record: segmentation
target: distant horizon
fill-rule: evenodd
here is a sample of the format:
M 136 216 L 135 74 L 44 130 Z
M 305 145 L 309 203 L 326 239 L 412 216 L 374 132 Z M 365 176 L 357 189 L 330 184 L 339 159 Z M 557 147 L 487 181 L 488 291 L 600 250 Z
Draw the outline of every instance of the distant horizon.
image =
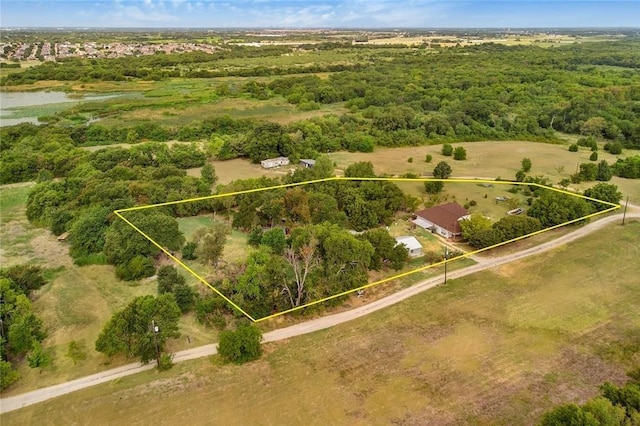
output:
M 115 30 L 119 31 L 134 30 L 205 30 L 226 31 L 249 30 L 280 31 L 303 31 L 334 30 L 357 31 L 363 30 L 370 31 L 425 31 L 448 30 L 475 30 L 508 31 L 539 30 L 640 30 L 640 25 L 636 26 L 601 26 L 563 27 L 559 26 L 545 27 L 430 27 L 400 27 L 396 26 L 392 27 L 265 27 L 255 26 L 233 27 L 190 27 L 186 26 L 166 27 L 147 27 L 141 26 L 137 27 L 69 26 L 30 26 L 0 27 L 1 31 L 14 30 Z
M 527 0 L 517 1 L 495 0 L 464 0 L 452 1 L 430 0 L 206 0 L 4 0 L 0 4 L 0 27 L 29 29 L 50 28 L 125 29 L 180 29 L 184 28 L 221 29 L 441 29 L 563 28 L 640 28 L 640 2 L 633 0 Z

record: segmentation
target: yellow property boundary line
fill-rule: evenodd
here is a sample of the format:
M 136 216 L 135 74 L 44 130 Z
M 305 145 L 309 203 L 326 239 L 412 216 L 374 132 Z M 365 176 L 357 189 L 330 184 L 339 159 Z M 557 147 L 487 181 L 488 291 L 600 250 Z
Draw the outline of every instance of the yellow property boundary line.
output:
M 589 197 L 568 191 L 536 183 L 531 183 L 507 181 L 480 179 L 454 179 L 418 178 L 390 178 L 379 177 L 371 178 L 343 177 L 338 176 L 327 178 L 288 184 L 283 184 L 246 190 L 169 202 L 133 207 L 113 211 L 116 215 L 148 240 L 170 258 L 182 267 L 202 283 L 206 285 L 233 307 L 243 314 L 253 322 L 260 322 L 315 305 L 387 282 L 430 269 L 458 259 L 469 257 L 482 252 L 536 235 L 619 209 L 620 205 Z M 277 313 L 256 319 L 231 300 L 179 259 L 151 238 L 134 224 L 122 215 L 122 213 L 160 207 L 214 199 L 231 196 L 299 186 L 330 181 L 381 181 L 404 182 L 422 182 L 435 181 L 451 183 L 481 183 L 523 186 L 533 186 L 546 189 L 596 202 L 610 206 L 608 209 L 594 213 L 522 236 L 464 254 L 432 264 L 388 277 L 368 284 Z

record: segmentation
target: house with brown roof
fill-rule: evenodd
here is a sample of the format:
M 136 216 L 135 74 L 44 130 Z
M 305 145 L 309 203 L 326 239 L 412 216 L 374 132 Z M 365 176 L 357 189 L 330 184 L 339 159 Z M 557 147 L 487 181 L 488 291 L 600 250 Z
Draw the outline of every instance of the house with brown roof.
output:
M 454 238 L 460 236 L 462 232 L 459 222 L 469 218 L 469 212 L 461 206 L 455 202 L 453 202 L 414 212 L 416 217 L 412 222 L 421 227 L 446 238 Z

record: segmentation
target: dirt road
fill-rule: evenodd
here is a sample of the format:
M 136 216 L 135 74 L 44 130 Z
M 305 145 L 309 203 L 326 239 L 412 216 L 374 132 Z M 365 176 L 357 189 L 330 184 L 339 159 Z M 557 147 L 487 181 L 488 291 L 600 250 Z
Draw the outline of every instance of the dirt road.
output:
M 269 332 L 264 335 L 264 343 L 281 340 L 325 329 L 360 317 L 400 302 L 408 298 L 432 288 L 443 282 L 443 276 L 439 276 L 424 281 L 386 297 L 354 309 L 336 314 L 330 315 Z M 142 365 L 137 362 L 114 369 L 106 371 L 82 378 L 0 400 L 0 413 L 4 413 L 115 379 L 154 368 L 155 364 Z M 451 279 L 458 278 L 499 266 L 550 250 L 573 241 L 613 223 L 621 223 L 622 214 L 616 214 L 588 224 L 554 240 L 531 248 L 507 255 L 495 258 L 479 258 L 478 264 L 451 272 L 447 275 Z M 211 344 L 175 353 L 174 362 L 178 362 L 212 355 L 217 353 L 217 344 Z M 640 213 L 633 213 L 627 212 L 627 219 L 640 219 Z

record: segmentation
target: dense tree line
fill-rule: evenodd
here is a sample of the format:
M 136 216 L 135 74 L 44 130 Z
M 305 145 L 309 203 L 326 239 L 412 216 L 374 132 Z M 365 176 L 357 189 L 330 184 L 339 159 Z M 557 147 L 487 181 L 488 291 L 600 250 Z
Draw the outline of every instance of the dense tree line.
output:
M 20 265 L 0 270 L 0 390 L 4 390 L 18 379 L 18 374 L 13 368 L 12 362 L 27 354 L 28 363 L 32 368 L 45 366 L 50 360 L 49 356 L 43 351 L 41 343 L 47 335 L 42 319 L 34 314 L 30 298 L 31 293 L 46 284 L 41 268 L 30 265 Z
M 33 126 L 31 123 L 0 129 L 0 137 L 2 148 L 0 155 L 0 184 L 65 177 L 69 176 L 76 167 L 88 161 L 102 172 L 119 165 L 149 167 L 174 166 L 180 169 L 184 169 L 203 166 L 209 154 L 195 144 L 176 143 L 170 146 L 156 142 L 139 143 L 130 149 L 120 148 L 111 148 L 90 153 L 77 147 L 86 144 L 87 135 L 93 135 L 91 140 L 96 144 L 102 145 L 113 131 L 100 127 L 91 126 L 82 130 L 51 126 Z M 168 139 L 147 134 L 152 140 L 166 140 Z M 109 139 L 109 144 L 117 142 Z M 151 126 L 155 129 L 162 128 Z
M 489 44 L 443 50 L 436 54 L 408 48 L 382 49 L 367 48 L 371 56 L 384 55 L 385 61 L 366 61 L 354 69 L 335 71 L 326 80 L 315 76 L 289 76 L 268 81 L 247 81 L 232 95 L 222 82 L 213 91 L 216 96 L 247 96 L 259 99 L 281 97 L 302 109 L 314 109 L 323 104 L 345 103 L 351 112 L 342 116 L 327 116 L 282 126 L 239 120 L 213 118 L 170 129 L 157 123 L 147 123 L 127 128 L 84 125 L 57 131 L 66 133 L 76 146 L 147 140 L 209 140 L 219 158 L 247 157 L 257 162 L 271 155 L 288 155 L 312 157 L 318 153 L 340 150 L 369 152 L 377 145 L 398 146 L 466 140 L 499 139 L 556 140 L 555 131 L 580 134 L 586 139 L 604 138 L 610 140 L 612 147 L 640 148 L 640 119 L 636 104 L 640 97 L 640 78 L 636 72 L 637 58 L 632 54 L 637 47 L 635 40 L 612 43 L 591 43 L 548 49 L 518 46 L 510 47 Z M 130 60 L 135 71 L 150 66 L 155 72 L 197 64 L 199 72 L 209 72 L 207 67 L 214 67 L 216 59 L 201 53 L 180 55 L 165 55 L 104 61 L 109 72 Z M 87 61 L 43 65 L 45 67 L 77 67 L 95 70 L 104 62 Z M 251 49 L 234 53 L 241 57 L 282 54 L 282 48 L 253 53 Z M 606 72 L 596 66 L 613 64 L 622 68 Z M 20 78 L 40 66 L 8 77 Z M 352 48 L 341 46 L 335 57 Z M 25 136 L 34 130 L 24 128 Z M 411 55 L 401 54 L 408 49 Z
M 48 228 L 57 236 L 69 230 L 70 252 L 77 262 L 109 262 L 118 266 L 118 276 L 124 279 L 137 279 L 143 276 L 153 275 L 155 269 L 150 259 L 158 253 L 158 249 L 119 219 L 112 227 L 115 217 L 114 210 L 142 204 L 152 204 L 210 195 L 216 172 L 209 166 L 209 174 L 204 178 L 189 177 L 180 167 L 192 167 L 204 161 L 204 154 L 193 145 L 175 145 L 171 148 L 159 143 L 135 145 L 132 149 L 111 148 L 84 154 L 84 161 L 76 165 L 61 180 L 43 180 L 31 190 L 27 202 L 26 216 L 32 223 Z M 151 233 L 176 231 L 174 216 L 189 216 L 207 210 L 208 204 L 204 202 L 184 203 L 163 209 L 154 209 L 143 214 L 131 213 L 132 219 L 139 220 L 143 226 L 150 225 L 143 231 Z M 182 243 L 177 244 L 175 234 L 166 240 L 159 234 L 160 241 L 172 250 L 179 250 Z M 154 225 L 163 224 L 160 229 Z
M 527 235 L 542 229 L 541 221 L 536 218 L 525 216 L 508 216 L 504 217 L 492 224 L 491 220 L 481 215 L 472 215 L 469 219 L 460 221 L 463 237 L 472 247 L 480 249 L 488 247 L 526 235 Z
M 594 211 L 593 206 L 584 199 L 555 191 L 546 189 L 541 192 L 540 197 L 535 200 L 527 212 L 528 216 L 538 219 L 544 228 L 555 226 L 580 218 L 587 216 Z

